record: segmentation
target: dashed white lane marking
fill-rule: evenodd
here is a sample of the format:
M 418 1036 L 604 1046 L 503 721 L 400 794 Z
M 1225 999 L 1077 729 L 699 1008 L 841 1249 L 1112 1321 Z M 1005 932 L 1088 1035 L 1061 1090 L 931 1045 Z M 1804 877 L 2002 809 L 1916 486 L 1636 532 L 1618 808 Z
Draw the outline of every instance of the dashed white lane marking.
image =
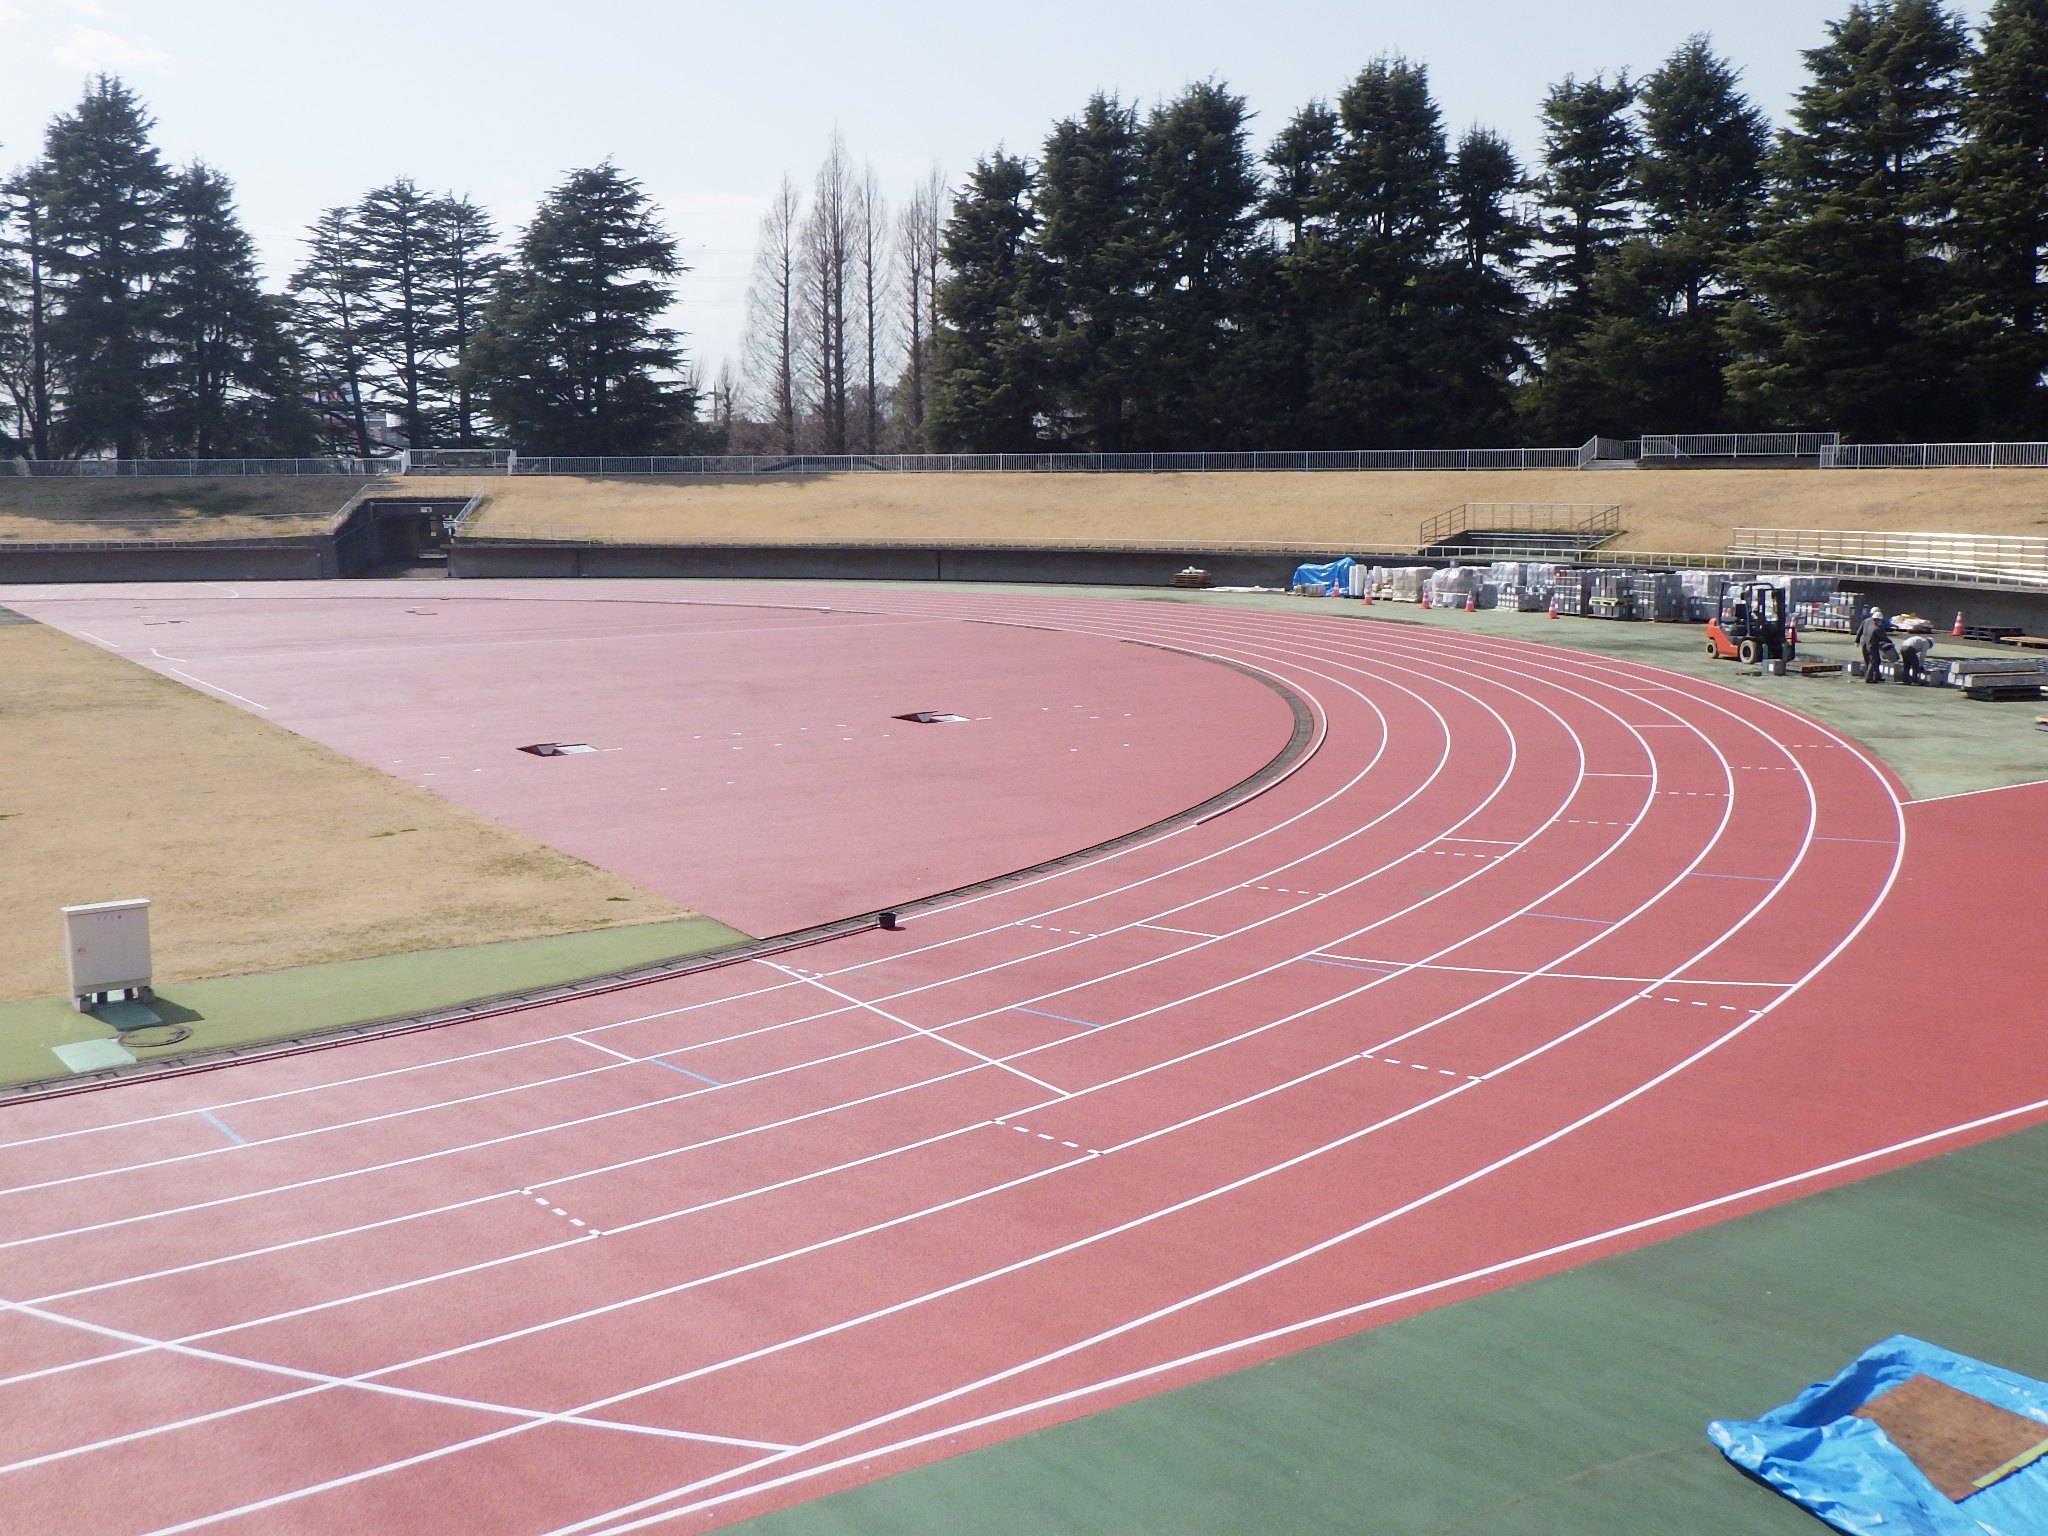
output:
M 1248 885 L 1240 888 L 1253 889 L 1283 894 L 1297 894 L 1314 897 L 1321 897 L 1328 894 L 1324 893 L 1263 885 Z
M 1666 790 L 1657 792 L 1669 796 L 1725 798 L 1725 792 L 1705 791 L 1687 791 Z
M 1036 1139 L 1050 1141 L 1065 1148 L 1084 1151 L 1090 1156 L 1102 1156 L 1107 1155 L 1098 1149 L 1089 1148 L 1070 1140 L 1064 1140 L 1049 1133 L 1034 1132 L 1024 1126 L 1008 1124 L 1001 1120 L 989 1122 L 1000 1128 L 1004 1128 L 1032 1136 Z
M 1419 1071 L 1463 1079 L 1469 1082 L 1480 1082 L 1481 1078 L 1447 1069 L 1433 1068 L 1423 1064 L 1402 1061 L 1366 1052 L 1357 1057 L 1362 1061 L 1371 1061 L 1392 1066 L 1400 1066 Z
M 1563 818 L 1553 818 L 1553 824 L 1589 825 L 1600 826 L 1618 826 L 1625 827 L 1635 825 L 1631 821 L 1609 821 Z
M 1089 939 L 1101 938 L 1101 935 L 1063 928 L 1052 925 L 1027 922 L 1021 922 L 1014 925 Z
M 592 1236 L 600 1235 L 597 1229 L 590 1228 L 584 1220 L 570 1216 L 566 1210 L 553 1204 L 547 1197 L 534 1194 L 530 1188 L 519 1192 L 530 1197 L 537 1204 L 549 1210 L 551 1214 L 566 1219 L 572 1227 L 584 1230 L 585 1235 Z
M 1641 996 L 1646 1000 L 1650 1000 L 1727 1011 L 1758 1015 L 1761 1010 L 1743 1009 L 1734 1005 L 1718 1004 L 1698 1000 L 1669 997 L 1654 997 L 1646 993 Z
M 1444 856 L 1461 857 L 1494 860 L 1505 856 L 1496 854 L 1453 850 L 1434 849 L 1430 851 L 1433 856 Z

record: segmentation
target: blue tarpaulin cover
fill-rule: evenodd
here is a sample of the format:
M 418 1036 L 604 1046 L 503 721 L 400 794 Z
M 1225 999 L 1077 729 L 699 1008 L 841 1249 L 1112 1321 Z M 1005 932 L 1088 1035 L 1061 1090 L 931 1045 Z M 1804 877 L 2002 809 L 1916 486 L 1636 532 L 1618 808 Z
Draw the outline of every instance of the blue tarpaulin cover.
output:
M 2048 1536 L 2048 1461 L 2037 1461 L 1958 1503 L 1951 1503 L 1873 1421 L 1851 1416 L 1851 1411 L 1919 1373 L 2041 1423 L 2048 1439 L 2048 1384 L 1899 1334 L 1868 1349 L 1832 1380 L 1809 1387 L 1801 1396 L 1753 1421 L 1714 1421 L 1706 1432 L 1727 1457 L 1840 1530 L 1858 1536 Z
M 1349 575 L 1355 563 L 1351 557 L 1343 557 L 1325 564 L 1303 563 L 1296 568 L 1290 586 L 1321 585 L 1338 596 L 1347 592 Z

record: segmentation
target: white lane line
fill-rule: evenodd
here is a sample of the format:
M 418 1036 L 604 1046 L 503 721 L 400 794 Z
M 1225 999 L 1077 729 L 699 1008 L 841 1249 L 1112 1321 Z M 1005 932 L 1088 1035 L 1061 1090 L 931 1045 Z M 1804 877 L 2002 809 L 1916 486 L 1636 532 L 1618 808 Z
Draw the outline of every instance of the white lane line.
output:
M 1062 1098 L 1068 1097 L 1067 1091 L 1012 1065 L 1006 1059 L 990 1056 L 936 1031 L 915 1024 L 872 1003 L 859 999 L 830 986 L 819 977 L 803 976 L 800 980 L 848 1003 L 926 1039 L 974 1058 L 986 1066 L 1010 1073 Z M 788 968 L 764 959 L 754 962 L 789 975 Z
M 158 1351 L 205 1362 L 239 1367 L 313 1385 L 186 1418 L 173 1424 L 145 1428 L 0 1465 L 0 1473 L 17 1471 L 153 1437 L 172 1429 L 212 1422 L 280 1403 L 348 1387 L 365 1392 L 515 1417 L 521 1430 L 545 1423 L 567 1423 L 667 1438 L 759 1449 L 795 1449 L 786 1444 L 595 1418 L 572 1411 L 553 1412 L 372 1382 L 153 1340 L 122 1329 L 69 1316 L 24 1303 L 0 1300 L 0 1308 L 100 1337 L 144 1345 Z

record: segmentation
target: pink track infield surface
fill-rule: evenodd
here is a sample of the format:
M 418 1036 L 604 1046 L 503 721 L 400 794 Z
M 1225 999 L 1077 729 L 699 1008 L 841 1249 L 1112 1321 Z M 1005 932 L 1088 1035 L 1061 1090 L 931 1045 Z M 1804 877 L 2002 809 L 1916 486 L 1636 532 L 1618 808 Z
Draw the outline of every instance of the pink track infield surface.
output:
M 1965 980 L 1898 936 L 1952 931 L 2043 895 L 2048 786 L 1913 803 L 1862 749 L 1768 699 L 1641 666 L 1511 641 L 1316 615 L 961 591 L 509 581 L 422 587 L 36 589 L 0 600 L 266 711 L 266 715 L 759 933 L 959 884 L 1125 832 L 1223 789 L 1269 759 L 1292 725 L 1277 695 L 1242 673 L 1147 647 L 1197 651 L 1279 679 L 1316 713 L 1310 753 L 1274 785 L 1215 818 L 789 955 L 449 1027 L 9 1108 L 0 1129 L 0 1509 L 49 1536 L 409 1532 L 523 1536 L 705 1529 L 1997 1134 L 2048 1112 L 2025 965 Z M 882 731 L 875 718 L 930 707 L 988 719 Z M 583 739 L 618 753 L 522 760 L 513 745 Z M 695 725 L 742 731 L 728 770 Z

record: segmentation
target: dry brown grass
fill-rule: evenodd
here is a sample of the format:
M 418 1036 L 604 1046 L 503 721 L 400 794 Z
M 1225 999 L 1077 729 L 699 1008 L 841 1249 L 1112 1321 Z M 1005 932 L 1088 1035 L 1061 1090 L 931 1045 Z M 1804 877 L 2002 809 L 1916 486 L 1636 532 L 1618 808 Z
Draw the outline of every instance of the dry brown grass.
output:
M 0 475 L 0 542 L 62 542 L 149 537 L 222 538 L 311 534 L 324 531 L 324 523 L 362 487 L 362 480 L 337 477 L 226 477 L 214 479 L 116 479 L 17 477 Z M 131 526 L 140 523 L 158 524 L 149 528 Z
M 185 686 L 43 625 L 0 625 L 0 870 L 0 1001 L 63 992 L 60 904 L 150 896 L 159 980 L 174 981 L 692 916 L 663 898 Z
M 792 543 L 881 538 L 996 541 L 1081 540 L 1168 542 L 1272 541 L 1309 549 L 1411 547 L 1423 519 L 1464 502 L 1620 503 L 1625 534 L 1616 548 L 1718 553 L 1736 526 L 2048 534 L 2048 470 L 1700 470 L 1607 473 L 1588 472 L 850 475 L 713 479 L 531 477 L 462 480 L 461 494 L 483 490 L 489 498 L 480 524 L 567 525 L 630 541 Z M 411 483 L 454 495 L 454 482 L 438 479 Z

